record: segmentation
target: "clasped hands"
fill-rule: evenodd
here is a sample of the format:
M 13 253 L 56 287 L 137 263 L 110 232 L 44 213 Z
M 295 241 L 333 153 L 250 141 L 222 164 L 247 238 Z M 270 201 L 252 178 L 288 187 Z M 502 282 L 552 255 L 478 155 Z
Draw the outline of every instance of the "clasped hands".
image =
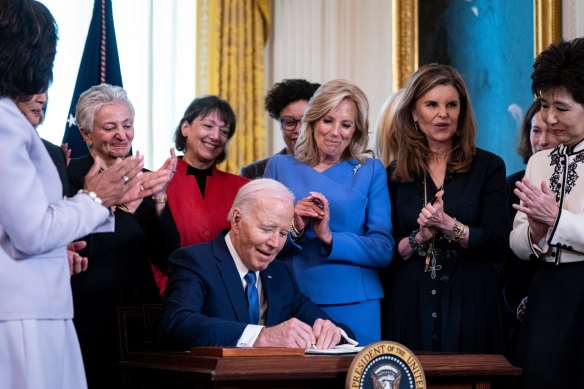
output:
M 144 158 L 138 151 L 135 156 L 127 157 L 118 161 L 101 172 L 102 160 L 96 156 L 94 164 L 85 177 L 84 185 L 84 189 L 95 193 L 102 200 L 102 204 L 108 208 L 120 204 L 130 204 L 147 196 L 159 193 L 165 190 L 173 175 L 176 168 L 176 157 L 172 148 L 171 155 L 159 170 L 152 172 L 143 172 Z
M 312 223 L 312 227 L 316 235 L 323 244 L 327 246 L 332 246 L 332 234 L 329 227 L 330 221 L 330 214 L 329 203 L 325 196 L 318 192 L 310 192 L 310 196 L 305 197 L 301 199 L 296 203 L 294 213 L 294 225 L 299 231 L 303 231 L 311 221 Z
M 444 203 L 443 199 L 444 191 L 440 190 L 436 194 L 434 199 L 423 206 L 416 221 L 419 226 L 419 230 L 415 237 L 416 241 L 421 244 L 430 240 L 438 230 L 448 232 L 453 230 L 455 219 L 444 212 Z M 398 247 L 399 252 L 403 259 L 409 259 L 413 253 L 413 249 L 410 247 L 407 236 L 399 242 Z
M 312 327 L 296 318 L 292 318 L 280 324 L 272 327 L 264 327 L 255 342 L 253 347 L 272 347 L 309 348 L 314 345 L 317 349 L 329 349 L 338 344 L 341 340 L 341 332 L 339 328 L 329 320 L 317 319 Z
M 559 207 L 555 199 L 555 195 L 548 186 L 545 181 L 542 181 L 539 188 L 527 179 L 523 178 L 522 180 L 515 183 L 516 187 L 514 192 L 520 200 L 520 204 L 513 204 L 513 208 L 525 214 L 529 223 L 531 239 L 534 242 L 539 242 L 542 238 L 546 236 L 548 229 L 554 225 L 557 219 L 559 212 Z

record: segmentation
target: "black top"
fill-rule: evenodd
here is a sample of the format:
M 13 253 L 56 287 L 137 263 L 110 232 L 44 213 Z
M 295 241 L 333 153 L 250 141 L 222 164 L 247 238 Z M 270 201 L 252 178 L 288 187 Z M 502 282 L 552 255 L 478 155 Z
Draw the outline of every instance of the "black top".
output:
M 206 183 L 207 177 L 212 175 L 213 165 L 205 169 L 200 169 L 187 165 L 187 175 L 192 175 L 194 176 L 202 196 L 203 198 L 205 194 Z

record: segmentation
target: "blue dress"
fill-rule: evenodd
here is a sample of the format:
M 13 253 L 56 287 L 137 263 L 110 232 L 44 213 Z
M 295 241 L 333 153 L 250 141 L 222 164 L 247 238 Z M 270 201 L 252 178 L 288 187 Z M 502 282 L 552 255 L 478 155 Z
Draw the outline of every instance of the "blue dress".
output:
M 330 212 L 330 229 L 334 238 L 331 251 L 324 247 L 309 225 L 304 234 L 296 243 L 302 248 L 282 253 L 281 258 L 291 266 L 301 291 L 308 296 L 336 321 L 345 323 L 352 329 L 361 345 L 381 340 L 379 300 L 384 296 L 378 269 L 388 266 L 392 257 L 394 245 L 392 233 L 390 204 L 385 169 L 379 160 L 367 159 L 361 164 L 356 160 L 350 160 L 339 163 L 320 173 L 314 168 L 287 155 L 274 155 L 266 167 L 264 177 L 275 179 L 287 186 L 294 194 L 297 201 L 315 191 L 321 193 L 329 200 Z

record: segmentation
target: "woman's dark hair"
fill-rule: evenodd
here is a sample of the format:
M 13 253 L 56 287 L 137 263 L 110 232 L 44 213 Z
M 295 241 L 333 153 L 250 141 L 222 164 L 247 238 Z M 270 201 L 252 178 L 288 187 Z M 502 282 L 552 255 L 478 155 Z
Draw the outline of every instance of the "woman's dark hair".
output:
M 536 96 L 541 97 L 541 93 L 548 88 L 564 87 L 571 95 L 574 100 L 580 104 L 584 105 L 584 37 L 572 40 L 567 42 L 563 41 L 552 45 L 539 54 L 534 63 L 532 77 L 532 91 Z
M 522 123 L 520 132 L 520 136 L 517 149 L 519 154 L 522 158 L 524 163 L 527 164 L 528 160 L 533 154 L 530 138 L 532 125 L 531 123 L 533 118 L 541 109 L 541 101 L 538 99 L 536 99 L 529 108 L 524 117 Z
M 0 96 L 5 96 L 13 98 L 40 93 L 47 90 L 52 80 L 53 75 L 52 71 L 58 36 L 55 20 L 47 8 L 41 3 L 31 0 L 0 0 Z
M 189 125 L 198 117 L 203 118 L 216 111 L 220 119 L 229 127 L 228 139 L 231 139 L 234 134 L 236 125 L 236 115 L 228 102 L 214 95 L 196 98 L 192 101 L 186 110 L 175 131 L 174 140 L 177 151 L 184 151 L 186 146 L 186 138 L 182 133 L 181 128 L 185 120 Z M 226 157 L 226 149 L 216 158 L 215 163 L 219 163 L 224 161 Z
M 300 100 L 304 100 L 309 101 L 315 92 L 321 85 L 317 83 L 311 83 L 302 79 L 288 79 L 275 84 L 268 92 L 265 98 L 265 109 L 271 117 L 277 120 L 279 119 L 280 112 L 288 105 Z

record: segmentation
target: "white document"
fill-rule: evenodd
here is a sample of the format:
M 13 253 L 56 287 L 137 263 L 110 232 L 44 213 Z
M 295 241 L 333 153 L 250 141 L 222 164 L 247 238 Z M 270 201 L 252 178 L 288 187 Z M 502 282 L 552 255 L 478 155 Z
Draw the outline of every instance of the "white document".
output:
M 305 350 L 305 354 L 326 354 L 330 355 L 337 354 L 356 354 L 364 348 L 363 346 L 357 346 L 350 344 L 341 344 L 343 345 L 338 345 L 331 349 L 323 349 L 309 348 Z

